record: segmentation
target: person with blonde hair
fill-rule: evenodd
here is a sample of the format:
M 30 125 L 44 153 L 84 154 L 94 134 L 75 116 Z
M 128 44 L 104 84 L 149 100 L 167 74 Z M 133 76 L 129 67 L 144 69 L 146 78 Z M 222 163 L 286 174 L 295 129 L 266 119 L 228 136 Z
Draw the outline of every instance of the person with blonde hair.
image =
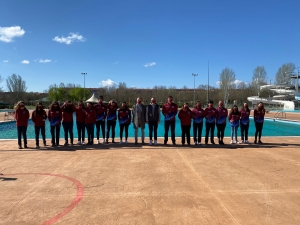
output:
M 16 121 L 18 136 L 18 145 L 19 149 L 22 149 L 22 137 L 23 135 L 24 144 L 24 148 L 28 148 L 27 143 L 27 131 L 29 116 L 29 112 L 25 106 L 25 104 L 23 101 L 19 101 L 14 108 L 15 109 L 14 116 L 14 117 Z
M 36 148 L 38 149 L 40 148 L 39 143 L 39 134 L 41 133 L 43 139 L 43 143 L 45 147 L 46 146 L 46 142 L 45 127 L 45 122 L 47 118 L 47 114 L 45 110 L 44 109 L 42 102 L 38 102 L 36 105 L 36 109 L 32 112 L 32 120 L 34 123 L 35 132 L 36 144 Z

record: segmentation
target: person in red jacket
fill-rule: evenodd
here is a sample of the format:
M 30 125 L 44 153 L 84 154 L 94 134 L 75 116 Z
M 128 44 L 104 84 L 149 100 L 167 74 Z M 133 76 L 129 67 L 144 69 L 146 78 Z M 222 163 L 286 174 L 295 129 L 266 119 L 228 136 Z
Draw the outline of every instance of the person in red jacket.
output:
M 258 137 L 258 143 L 261 144 L 262 144 L 261 139 L 262 132 L 264 120 L 265 112 L 264 106 L 262 102 L 260 102 L 257 106 L 255 110 L 254 111 L 254 119 L 256 131 L 255 132 L 255 140 L 254 142 L 256 145 L 257 141 L 257 135 Z
M 68 132 L 70 135 L 70 142 L 72 146 L 73 144 L 73 138 L 74 140 L 73 133 L 73 113 L 76 112 L 76 108 L 72 102 L 70 101 L 68 101 L 64 103 L 61 108 L 62 114 L 62 125 L 63 125 L 65 141 L 64 146 L 67 146 L 68 144 Z
M 185 137 L 187 137 L 187 144 L 190 145 L 190 135 L 191 121 L 193 117 L 193 113 L 192 112 L 189 108 L 189 106 L 187 102 L 185 102 L 183 108 L 179 111 L 178 118 L 179 118 L 181 123 L 182 137 L 182 145 L 185 145 Z
M 58 102 L 56 101 L 50 105 L 48 113 L 48 119 L 50 123 L 50 128 L 52 140 L 51 143 L 52 143 L 52 147 L 59 146 L 60 133 L 60 129 L 62 116 L 61 110 Z
M 115 137 L 115 129 L 117 117 L 117 112 L 116 114 L 118 107 L 117 102 L 115 100 L 111 100 L 108 105 L 107 110 L 107 126 L 106 139 L 106 143 L 108 143 L 109 137 L 110 129 L 112 129 L 112 143 L 115 143 L 114 139 Z
M 246 143 L 249 144 L 248 137 L 248 133 L 250 121 L 249 118 L 250 114 L 250 110 L 247 103 L 245 102 L 243 105 L 243 106 L 240 111 L 240 123 L 241 137 L 242 143 Z
M 79 101 L 77 106 L 76 109 L 76 123 L 78 135 L 78 143 L 76 144 L 80 145 L 80 144 L 84 145 L 85 144 L 84 140 L 85 142 L 85 109 L 84 105 L 82 101 Z
M 100 127 L 101 127 L 103 142 L 104 144 L 105 142 L 105 122 L 107 114 L 107 107 L 103 102 L 103 97 L 104 96 L 100 95 L 98 100 L 98 104 L 95 104 L 94 106 L 96 110 L 97 115 L 96 124 L 96 137 L 99 145 L 100 143 L 99 139 L 100 133 Z
M 178 111 L 178 107 L 177 104 L 173 103 L 173 97 L 171 96 L 168 97 L 168 102 L 164 104 L 162 108 L 162 112 L 165 117 L 164 127 L 165 131 L 164 136 L 164 144 L 166 145 L 168 141 L 168 134 L 169 128 L 171 125 L 171 138 L 174 146 L 175 144 L 176 146 L 175 133 L 175 118 Z
M 201 102 L 199 101 L 198 100 L 195 106 L 192 111 L 193 113 L 193 126 L 194 144 L 197 145 L 201 145 L 202 131 L 203 125 L 203 121 L 205 116 L 205 112 L 202 108 L 201 106 Z M 197 132 L 198 134 L 198 139 L 197 136 Z
M 93 145 L 94 143 L 94 128 L 96 120 L 96 111 L 92 104 L 88 102 L 85 111 L 85 116 L 86 114 L 85 121 L 85 126 L 87 131 L 88 139 L 88 145 Z
M 224 133 L 226 125 L 226 121 L 228 116 L 228 112 L 227 108 L 224 107 L 224 105 L 223 101 L 219 101 L 218 108 L 216 108 L 217 112 L 216 122 L 217 132 L 218 142 L 220 145 L 224 145 L 223 138 L 224 140 Z
M 24 143 L 24 148 L 28 148 L 27 145 L 27 129 L 29 117 L 29 111 L 26 109 L 25 104 L 23 101 L 19 101 L 21 102 L 18 102 L 14 109 L 15 109 L 14 117 L 15 117 L 17 127 L 18 137 L 18 143 L 19 149 L 22 149 L 22 137 L 23 135 Z
M 237 132 L 239 125 L 240 117 L 240 113 L 238 109 L 237 105 L 234 105 L 231 110 L 228 116 L 228 119 L 230 123 L 231 129 L 231 140 L 230 144 L 235 144 L 233 143 L 239 144 L 239 142 L 237 138 Z
M 35 132 L 36 144 L 36 148 L 39 149 L 39 134 L 41 133 L 43 139 L 43 143 L 45 147 L 46 146 L 46 142 L 45 127 L 45 122 L 47 118 L 47 114 L 41 101 L 36 104 L 36 108 L 32 113 L 32 120 L 34 124 Z
M 125 143 L 128 143 L 127 138 L 128 140 L 128 128 L 131 122 L 131 112 L 129 108 L 127 106 L 126 102 L 124 102 L 123 101 L 122 106 L 118 111 L 118 117 L 120 128 L 120 144 L 122 144 L 123 131 L 125 127 Z
M 205 109 L 206 127 L 205 144 L 208 144 L 209 131 L 210 133 L 211 144 L 215 144 L 214 139 L 214 132 L 216 120 L 217 115 L 217 111 L 213 106 L 213 102 L 211 99 L 208 103 L 208 107 Z

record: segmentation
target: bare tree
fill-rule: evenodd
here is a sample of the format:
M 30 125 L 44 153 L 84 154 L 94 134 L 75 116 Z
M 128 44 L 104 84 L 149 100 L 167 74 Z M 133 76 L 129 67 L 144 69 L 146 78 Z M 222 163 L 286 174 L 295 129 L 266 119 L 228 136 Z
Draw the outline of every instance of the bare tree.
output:
M 13 95 L 11 95 L 12 99 L 11 100 L 15 102 L 22 99 L 24 100 L 24 94 L 25 94 L 27 89 L 26 84 L 26 83 L 22 78 L 20 75 L 13 74 L 6 79 L 7 88 L 9 92 L 13 93 Z
M 276 74 L 276 83 L 279 84 L 291 84 L 292 80 L 291 82 L 290 76 L 290 72 L 293 72 L 295 69 L 296 68 L 294 63 L 285 63 L 279 68 Z
M 259 97 L 260 87 L 261 86 L 267 84 L 267 73 L 264 67 L 265 66 L 257 66 L 253 71 L 252 81 L 252 85 L 251 85 L 256 91 Z
M 225 69 L 224 68 L 220 74 L 220 90 L 223 97 L 224 102 L 225 106 L 228 102 L 229 95 L 231 90 L 234 88 L 235 84 L 234 85 L 235 77 L 235 72 L 231 69 L 227 67 Z

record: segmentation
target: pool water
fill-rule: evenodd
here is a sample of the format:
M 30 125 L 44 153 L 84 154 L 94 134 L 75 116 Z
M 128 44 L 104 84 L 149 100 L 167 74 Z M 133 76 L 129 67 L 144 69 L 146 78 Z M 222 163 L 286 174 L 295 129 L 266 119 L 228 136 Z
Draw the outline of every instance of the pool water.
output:
M 265 120 L 262 132 L 263 136 L 300 136 L 300 123 L 283 122 L 281 121 Z M 17 139 L 17 131 L 15 122 L 6 122 L 0 124 L 0 139 Z M 27 138 L 31 139 L 35 138 L 34 125 L 30 119 L 27 131 Z M 158 127 L 158 137 L 164 137 L 164 118 L 161 114 L 161 121 Z M 255 128 L 253 118 L 250 118 L 249 136 L 254 136 L 255 132 Z M 181 137 L 181 131 L 180 122 L 178 118 L 176 118 L 176 129 L 175 133 L 177 137 Z M 227 123 L 225 131 L 225 137 L 231 137 L 231 132 L 229 123 Z M 51 138 L 49 121 L 47 121 L 46 126 L 46 138 Z M 134 129 L 132 123 L 129 127 L 129 137 L 134 137 Z M 115 129 L 116 133 L 116 138 L 119 138 L 120 131 L 118 121 Z M 74 123 L 73 130 L 74 138 L 78 138 L 77 133 L 76 123 Z M 149 137 L 148 125 L 146 123 L 145 132 L 145 136 Z M 63 128 L 61 125 L 60 136 L 62 138 L 64 138 L 64 133 Z M 205 125 L 204 123 L 202 133 L 202 137 L 205 136 Z M 193 135 L 193 131 L 191 127 L 191 138 Z M 240 128 L 238 131 L 238 138 L 240 135 Z M 102 134 L 100 131 L 100 139 L 102 139 Z M 217 131 L 215 127 L 215 135 Z M 96 126 L 95 128 L 95 135 L 96 133 Z

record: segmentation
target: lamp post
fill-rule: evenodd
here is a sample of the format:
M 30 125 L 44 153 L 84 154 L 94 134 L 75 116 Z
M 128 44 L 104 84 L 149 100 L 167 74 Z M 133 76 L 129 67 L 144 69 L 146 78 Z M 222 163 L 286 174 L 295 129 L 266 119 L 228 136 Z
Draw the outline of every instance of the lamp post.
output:
M 195 77 L 199 75 L 197 74 L 192 73 L 192 76 L 194 76 L 194 106 L 195 104 Z
M 208 80 L 207 93 L 207 104 L 209 100 L 209 60 L 208 63 Z
M 84 76 L 84 100 L 83 98 L 84 102 L 86 100 L 85 93 L 85 76 L 88 74 L 85 72 L 80 73 Z

